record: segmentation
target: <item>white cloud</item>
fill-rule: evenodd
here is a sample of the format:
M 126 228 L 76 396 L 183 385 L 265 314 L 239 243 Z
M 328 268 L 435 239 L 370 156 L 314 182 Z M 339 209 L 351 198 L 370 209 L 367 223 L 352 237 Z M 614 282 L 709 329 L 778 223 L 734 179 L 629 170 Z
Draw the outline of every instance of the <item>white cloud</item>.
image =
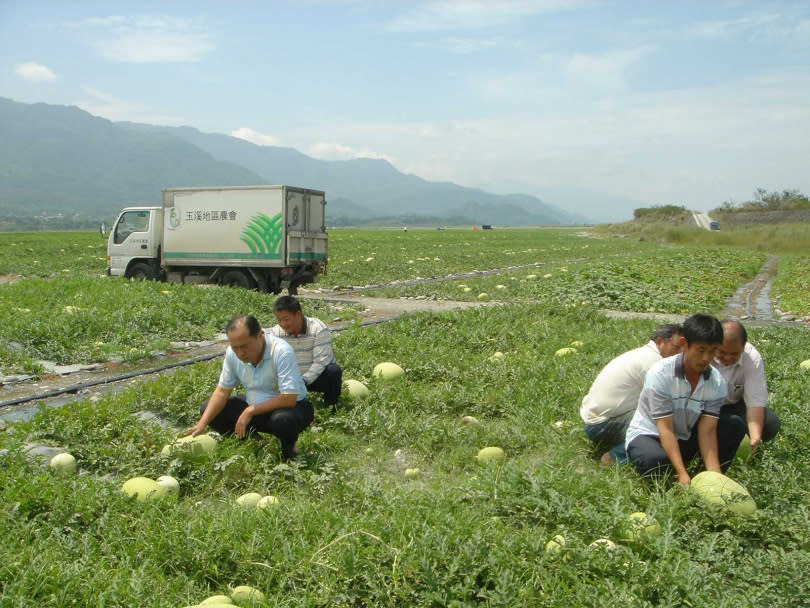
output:
M 13 71 L 26 80 L 33 81 L 52 81 L 56 79 L 56 76 L 52 70 L 45 66 L 34 62 L 28 62 L 26 63 L 16 64 Z
M 418 42 L 415 46 L 434 48 L 439 48 L 444 49 L 453 54 L 460 55 L 465 55 L 487 50 L 498 47 L 504 46 L 505 40 L 499 37 L 491 38 L 459 37 L 450 37 L 444 39 L 428 42 Z
M 762 28 L 763 26 L 775 24 L 781 20 L 780 16 L 775 14 L 763 15 L 746 17 L 730 20 L 718 20 L 702 22 L 695 24 L 689 29 L 689 33 L 693 36 L 699 38 L 714 39 L 721 38 L 736 34 L 739 32 L 748 32 Z
M 687 36 L 711 40 L 741 38 L 750 42 L 760 42 L 765 41 L 781 45 L 785 44 L 803 48 L 810 46 L 810 20 L 789 14 L 765 14 L 744 17 L 737 19 L 702 22 L 695 24 L 687 30 Z
M 623 86 L 627 70 L 644 57 L 650 53 L 650 47 L 638 47 L 640 48 L 615 50 L 597 55 L 576 54 L 571 58 L 566 67 L 566 74 L 570 81 L 592 85 L 613 88 Z
M 387 25 L 387 30 L 396 31 L 426 32 L 445 30 L 465 30 L 482 29 L 505 23 L 528 15 L 571 10 L 580 6 L 594 3 L 589 0 L 442 0 L 422 4 L 400 15 Z
M 86 34 L 90 44 L 104 57 L 110 60 L 129 63 L 197 62 L 213 48 L 211 37 L 200 22 L 194 19 L 159 16 L 142 15 L 132 17 L 112 16 L 87 19 L 83 22 L 68 24 L 72 27 L 86 30 Z
M 245 140 L 258 145 L 267 146 L 276 146 L 280 145 L 280 140 L 275 136 L 264 134 L 247 127 L 241 127 L 229 133 L 231 136 Z
M 324 160 L 348 160 L 358 158 L 366 158 L 383 159 L 393 163 L 392 158 L 385 154 L 366 149 L 355 149 L 349 146 L 336 143 L 317 142 L 307 147 L 307 154 L 316 158 Z
M 569 56 L 546 54 L 535 57 L 533 69 L 503 73 L 495 77 L 481 78 L 470 83 L 471 88 L 485 101 L 507 104 L 511 107 L 531 107 L 538 110 L 548 107 L 576 105 L 587 99 L 590 106 L 595 102 L 590 100 L 599 98 L 594 95 L 615 95 L 627 88 L 627 72 L 654 50 L 650 46 L 627 49 L 617 49 L 598 54 L 588 54 L 580 53 Z
M 598 219 L 629 219 L 637 206 L 675 202 L 690 208 L 708 210 L 729 199 L 747 200 L 758 186 L 777 191 L 788 187 L 810 192 L 810 179 L 805 166 L 810 153 L 810 141 L 803 134 L 810 130 L 810 71 L 795 70 L 699 88 L 644 93 L 619 91 L 601 105 L 530 109 L 487 119 L 399 124 L 317 124 L 283 135 L 301 150 L 307 150 L 307 141 L 341 141 L 342 147 L 333 146 L 333 157 L 363 148 L 381 151 L 401 171 L 436 181 L 448 181 L 503 193 L 519 190 Z M 597 195 L 565 195 L 576 191 L 616 195 L 611 200 L 631 201 L 622 206 Z

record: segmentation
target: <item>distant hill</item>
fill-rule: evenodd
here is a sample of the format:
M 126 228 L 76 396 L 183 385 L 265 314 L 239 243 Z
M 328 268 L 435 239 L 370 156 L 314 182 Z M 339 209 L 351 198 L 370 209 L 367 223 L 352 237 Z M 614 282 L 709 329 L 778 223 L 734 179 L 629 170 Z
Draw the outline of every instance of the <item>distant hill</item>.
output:
M 388 161 L 373 159 L 326 161 L 311 158 L 291 148 L 260 146 L 223 134 L 205 134 L 190 127 L 176 128 L 108 121 L 74 107 L 39 104 L 24 104 L 0 97 L 0 216 L 24 217 L 58 213 L 103 218 L 112 217 L 122 206 L 134 204 L 159 204 L 161 190 L 166 187 L 240 185 L 273 183 L 294 185 L 326 190 L 329 203 L 328 219 L 344 224 L 369 222 L 377 218 L 407 218 L 414 225 L 422 218 L 448 223 L 510 225 L 570 224 L 587 223 L 587 219 L 567 212 L 528 195 L 497 195 L 444 182 L 433 182 L 399 172 Z
M 105 217 L 115 214 L 123 205 L 137 203 L 159 203 L 161 189 L 172 184 L 217 185 L 222 184 L 245 185 L 263 182 L 261 177 L 245 168 L 215 159 L 209 154 L 182 139 L 166 133 L 141 133 L 93 116 L 77 108 L 42 104 L 27 105 L 0 98 L 0 214 L 25 216 L 42 213 L 75 213 Z
M 388 217 L 400 215 L 427 215 L 449 218 L 463 216 L 464 223 L 506 225 L 570 224 L 587 223 L 588 219 L 545 203 L 535 197 L 520 194 L 497 195 L 447 182 L 431 182 L 413 175 L 401 173 L 386 160 L 362 158 L 344 161 L 324 161 L 309 157 L 291 148 L 258 145 L 223 134 L 206 134 L 189 127 L 164 127 L 131 123 L 120 123 L 138 131 L 148 130 L 175 134 L 221 160 L 245 167 L 267 178 L 269 183 L 288 183 L 326 190 L 331 205 L 336 199 L 342 203 L 329 208 L 330 216 L 348 216 L 359 220 L 364 219 L 363 210 L 370 210 L 372 217 Z

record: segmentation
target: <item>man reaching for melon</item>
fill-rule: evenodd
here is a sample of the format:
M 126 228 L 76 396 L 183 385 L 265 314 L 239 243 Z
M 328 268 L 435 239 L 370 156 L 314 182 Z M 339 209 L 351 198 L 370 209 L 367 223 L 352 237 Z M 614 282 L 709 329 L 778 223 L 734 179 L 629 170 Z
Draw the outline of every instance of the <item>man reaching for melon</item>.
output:
M 681 485 L 688 485 L 691 479 L 685 465 L 699 452 L 706 470 L 722 473 L 730 463 L 746 430 L 744 421 L 736 416 L 727 417 L 719 424 L 721 408 L 727 395 L 726 382 L 718 370 L 710 365 L 723 342 L 723 326 L 714 316 L 696 313 L 685 320 L 678 340 L 683 350 L 682 354 L 667 358 L 653 365 L 647 373 L 637 407 L 626 434 L 626 449 L 630 461 L 643 476 L 673 469 Z
M 758 351 L 747 340 L 747 333 L 743 325 L 734 320 L 724 320 L 722 323 L 724 338 L 712 364 L 721 374 L 727 382 L 728 393 L 720 414 L 721 425 L 729 416 L 736 416 L 747 422 L 748 436 L 752 458 L 756 453 L 760 443 L 772 439 L 779 431 L 781 423 L 777 414 L 767 407 L 768 392 L 763 361 Z
M 222 434 L 235 434 L 242 439 L 252 432 L 272 433 L 281 441 L 282 461 L 297 456 L 296 442 L 299 435 L 313 420 L 314 413 L 291 346 L 284 341 L 264 332 L 254 315 L 241 315 L 231 320 L 225 329 L 230 344 L 226 350 L 218 383 L 209 400 L 200 405 L 200 420 L 186 435 L 198 436 L 209 425 Z M 237 383 L 244 387 L 246 395 L 230 396 Z

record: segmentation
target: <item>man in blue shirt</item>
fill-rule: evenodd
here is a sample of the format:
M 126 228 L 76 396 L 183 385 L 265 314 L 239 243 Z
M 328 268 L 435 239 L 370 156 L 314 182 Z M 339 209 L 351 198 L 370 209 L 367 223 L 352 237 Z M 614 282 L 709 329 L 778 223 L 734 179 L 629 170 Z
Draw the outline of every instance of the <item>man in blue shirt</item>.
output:
M 706 469 L 720 473 L 729 465 L 746 430 L 745 424 L 739 417 L 730 417 L 718 426 L 720 411 L 727 394 L 726 382 L 718 371 L 710 365 L 723 341 L 723 328 L 719 321 L 710 315 L 696 314 L 684 320 L 680 338 L 683 352 L 654 364 L 647 373 L 636 411 L 626 434 L 626 447 L 629 459 L 641 475 L 669 469 L 673 469 L 681 485 L 688 485 L 691 478 L 685 466 L 699 451 Z
M 231 320 L 225 329 L 230 344 L 226 351 L 218 384 L 208 401 L 200 406 L 200 420 L 188 434 L 193 436 L 202 433 L 208 425 L 223 435 L 234 434 L 243 439 L 250 431 L 269 433 L 279 437 L 283 461 L 297 456 L 296 442 L 299 434 L 312 422 L 314 414 L 312 406 L 306 397 L 307 392 L 297 365 L 293 349 L 284 341 L 265 333 L 253 315 L 242 315 Z M 231 396 L 231 392 L 240 383 L 247 394 Z

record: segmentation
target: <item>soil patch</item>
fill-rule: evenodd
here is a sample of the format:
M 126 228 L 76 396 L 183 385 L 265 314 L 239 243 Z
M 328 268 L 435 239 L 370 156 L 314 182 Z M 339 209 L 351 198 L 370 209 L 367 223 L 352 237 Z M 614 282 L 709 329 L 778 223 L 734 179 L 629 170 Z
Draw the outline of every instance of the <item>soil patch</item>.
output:
M 122 385 L 130 384 L 155 376 L 169 374 L 189 360 L 215 358 L 223 354 L 228 342 L 223 340 L 208 345 L 190 347 L 182 351 L 173 352 L 149 361 L 130 364 L 107 362 L 94 370 L 80 371 L 67 375 L 47 375 L 35 380 L 28 380 L 0 386 L 0 418 L 19 405 L 8 403 L 20 400 L 36 400 L 59 399 L 64 401 L 66 395 L 73 395 L 73 399 L 80 399 L 120 389 Z M 354 293 L 343 296 L 336 294 L 325 295 L 301 290 L 301 298 L 304 302 L 308 299 L 323 299 L 363 307 L 359 312 L 360 322 L 381 322 L 397 318 L 403 314 L 422 311 L 437 312 L 496 304 L 492 302 L 462 302 L 424 298 L 409 298 L 393 299 L 369 297 Z M 331 328 L 337 331 L 355 325 L 357 320 L 328 323 Z M 120 376 L 132 376 L 121 380 Z

